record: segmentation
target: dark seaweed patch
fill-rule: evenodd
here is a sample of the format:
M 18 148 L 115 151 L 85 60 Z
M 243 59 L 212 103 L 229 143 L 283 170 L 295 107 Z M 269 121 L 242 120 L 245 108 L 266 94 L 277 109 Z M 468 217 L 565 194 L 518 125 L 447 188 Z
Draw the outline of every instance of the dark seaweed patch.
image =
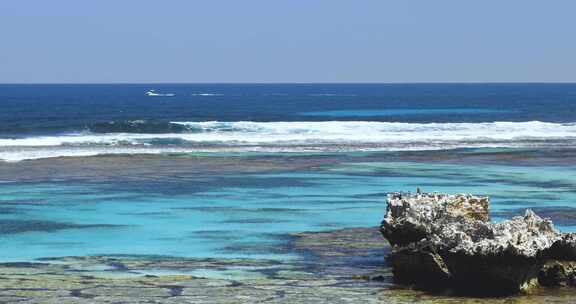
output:
M 382 199 L 387 197 L 387 193 L 385 192 L 380 192 L 376 193 L 360 194 L 351 195 L 352 198 L 357 198 L 361 199 L 363 198 L 374 199 L 372 198 Z M 327 196 L 322 196 L 325 197 Z
M 508 205 L 512 206 L 517 205 L 526 205 L 527 203 L 526 201 L 522 200 L 499 200 L 497 201 L 493 201 L 499 205 Z M 523 209 L 521 210 L 526 210 L 524 209 Z
M 172 215 L 171 213 L 167 212 L 125 212 L 121 213 L 116 213 L 119 215 L 138 216 L 163 216 Z
M 31 206 L 44 205 L 48 205 L 46 201 L 44 200 L 0 200 L 0 204 L 4 206 L 8 205 L 11 206 Z
M 576 226 L 576 208 L 570 207 L 536 207 L 534 208 L 529 208 L 532 210 L 538 215 L 545 218 L 550 218 L 556 225 L 563 226 Z M 524 208 L 518 208 L 516 209 L 508 209 L 495 212 L 492 213 L 493 215 L 498 217 L 509 218 L 514 216 L 523 215 L 526 209 Z
M 248 218 L 246 219 L 231 219 L 223 221 L 221 221 L 221 223 L 232 224 L 259 224 L 278 223 L 286 223 L 291 221 L 285 220 L 276 219 L 256 218 Z
M 248 242 L 244 243 L 238 243 L 229 245 L 222 248 L 219 251 L 223 253 L 231 253 L 254 254 L 284 254 L 288 253 L 288 246 L 283 244 L 257 243 L 251 243 Z
M 4 207 L 0 207 L 0 214 L 19 214 L 24 212 L 24 210 L 23 209 L 15 208 Z
M 257 213 L 288 213 L 293 214 L 307 212 L 303 209 L 289 208 L 251 208 L 231 207 L 203 206 L 197 207 L 187 207 L 171 208 L 175 210 L 196 211 L 200 212 L 229 213 Z
M 62 222 L 45 221 L 37 220 L 0 220 L 0 234 L 14 234 L 30 232 L 52 232 L 61 230 L 74 229 L 106 228 L 124 227 L 121 225 L 97 224 L 78 224 Z
M 193 239 L 204 239 L 206 238 L 214 240 L 227 241 L 231 241 L 236 240 L 239 238 L 234 233 L 230 231 L 218 230 L 204 230 L 202 231 L 197 231 L 190 235 L 188 238 Z
M 493 178 L 486 178 L 481 180 L 494 184 L 505 184 L 517 186 L 524 186 L 528 187 L 550 189 L 550 188 L 561 189 L 574 189 L 574 184 L 569 182 L 557 181 L 539 181 L 519 180 L 504 178 L 497 176 Z
M 123 181 L 122 183 L 106 184 L 101 185 L 103 191 L 114 191 L 118 189 L 122 191 L 139 193 L 143 195 L 148 195 L 152 194 L 159 195 L 177 195 L 184 194 L 205 193 L 216 190 L 220 191 L 224 188 L 266 189 L 284 187 L 313 187 L 315 183 L 304 180 L 298 177 L 255 176 L 246 175 L 239 177 L 235 175 L 212 175 L 196 176 L 193 178 L 189 178 L 172 174 L 169 179 L 154 178 L 140 179 L 136 181 L 132 180 Z

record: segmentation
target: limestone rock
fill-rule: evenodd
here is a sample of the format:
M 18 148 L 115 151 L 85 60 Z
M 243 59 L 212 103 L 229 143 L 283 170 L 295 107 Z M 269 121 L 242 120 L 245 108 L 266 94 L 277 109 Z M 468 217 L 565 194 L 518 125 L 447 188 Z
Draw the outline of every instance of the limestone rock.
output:
M 388 259 L 393 268 L 395 277 L 398 281 L 426 287 L 449 288 L 470 293 L 479 293 L 485 295 L 498 295 L 515 293 L 528 290 L 538 286 L 538 281 L 542 280 L 544 285 L 564 284 L 569 281 L 568 277 L 576 271 L 565 263 L 558 266 L 544 268 L 545 264 L 553 260 L 576 260 L 576 235 L 559 233 L 549 219 L 543 219 L 530 210 L 526 210 L 525 214 L 500 223 L 490 223 L 488 214 L 489 198 L 462 194 L 452 195 L 433 193 L 404 194 L 396 193 L 389 195 L 387 212 L 380 228 L 382 234 L 394 247 Z M 484 286 L 480 291 L 477 286 Z
M 450 195 L 434 193 L 420 193 L 416 195 L 397 193 L 393 193 L 388 196 L 388 204 L 386 216 L 381 227 L 381 231 L 385 238 L 393 245 L 404 245 L 421 240 L 432 233 L 431 229 L 437 221 L 449 218 L 451 219 L 461 217 L 485 221 L 489 221 L 489 215 L 488 211 L 489 201 L 488 197 L 479 197 L 468 195 Z

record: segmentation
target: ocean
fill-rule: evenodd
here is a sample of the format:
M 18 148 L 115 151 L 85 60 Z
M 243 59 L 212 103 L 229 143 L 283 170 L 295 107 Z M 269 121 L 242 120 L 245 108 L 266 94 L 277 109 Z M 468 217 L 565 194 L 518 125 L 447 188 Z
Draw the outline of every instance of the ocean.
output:
M 284 84 L 272 85 L 258 84 L 235 85 L 0 85 L 0 160 L 9 161 L 65 156 L 87 156 L 107 154 L 148 154 L 206 152 L 327 152 L 392 151 L 495 147 L 534 147 L 554 145 L 572 145 L 576 126 L 573 122 L 576 115 L 575 86 L 570 84 L 424 84 L 388 85 L 366 84 L 344 85 Z M 160 92 L 170 92 L 176 96 L 145 96 L 144 92 L 153 87 Z
M 491 214 L 494 221 L 521 214 L 526 207 L 553 219 L 561 231 L 576 231 L 576 84 L 114 84 L 72 85 L 0 85 L 0 239 L 2 243 L 0 262 L 26 262 L 70 256 L 121 256 L 229 259 L 245 258 L 279 261 L 298 261 L 307 259 L 289 245 L 295 233 L 332 231 L 346 228 L 377 227 L 384 216 L 387 192 L 417 190 L 488 195 L 492 198 Z M 253 275 L 255 270 L 233 272 L 225 269 L 227 277 Z M 148 90 L 176 96 L 145 96 Z M 210 277 L 222 275 L 217 272 L 193 273 Z

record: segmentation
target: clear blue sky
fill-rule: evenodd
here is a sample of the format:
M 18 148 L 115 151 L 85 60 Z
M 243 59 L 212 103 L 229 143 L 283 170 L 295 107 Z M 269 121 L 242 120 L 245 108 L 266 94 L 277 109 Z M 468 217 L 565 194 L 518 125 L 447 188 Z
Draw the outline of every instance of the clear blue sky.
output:
M 335 0 L 155 0 L 0 0 L 0 83 L 62 82 L 320 82 L 529 82 L 576 81 L 576 1 L 572 0 L 419 0 L 351 0 L 347 1 Z

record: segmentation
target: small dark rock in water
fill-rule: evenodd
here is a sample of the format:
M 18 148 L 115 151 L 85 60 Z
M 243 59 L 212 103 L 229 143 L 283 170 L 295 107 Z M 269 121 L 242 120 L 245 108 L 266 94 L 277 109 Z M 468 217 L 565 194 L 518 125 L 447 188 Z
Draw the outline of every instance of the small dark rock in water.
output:
M 576 274 L 576 253 L 576 235 L 559 233 L 550 220 L 541 218 L 530 210 L 526 210 L 525 214 L 500 223 L 491 223 L 488 216 L 489 198 L 469 195 L 452 195 L 433 193 L 419 193 L 415 194 L 389 194 L 387 213 L 381 225 L 381 233 L 394 247 L 387 260 L 392 265 L 395 279 L 399 282 L 411 284 L 425 288 L 450 289 L 460 293 L 483 295 L 500 295 L 511 294 L 530 290 L 537 286 L 553 286 L 570 285 Z

